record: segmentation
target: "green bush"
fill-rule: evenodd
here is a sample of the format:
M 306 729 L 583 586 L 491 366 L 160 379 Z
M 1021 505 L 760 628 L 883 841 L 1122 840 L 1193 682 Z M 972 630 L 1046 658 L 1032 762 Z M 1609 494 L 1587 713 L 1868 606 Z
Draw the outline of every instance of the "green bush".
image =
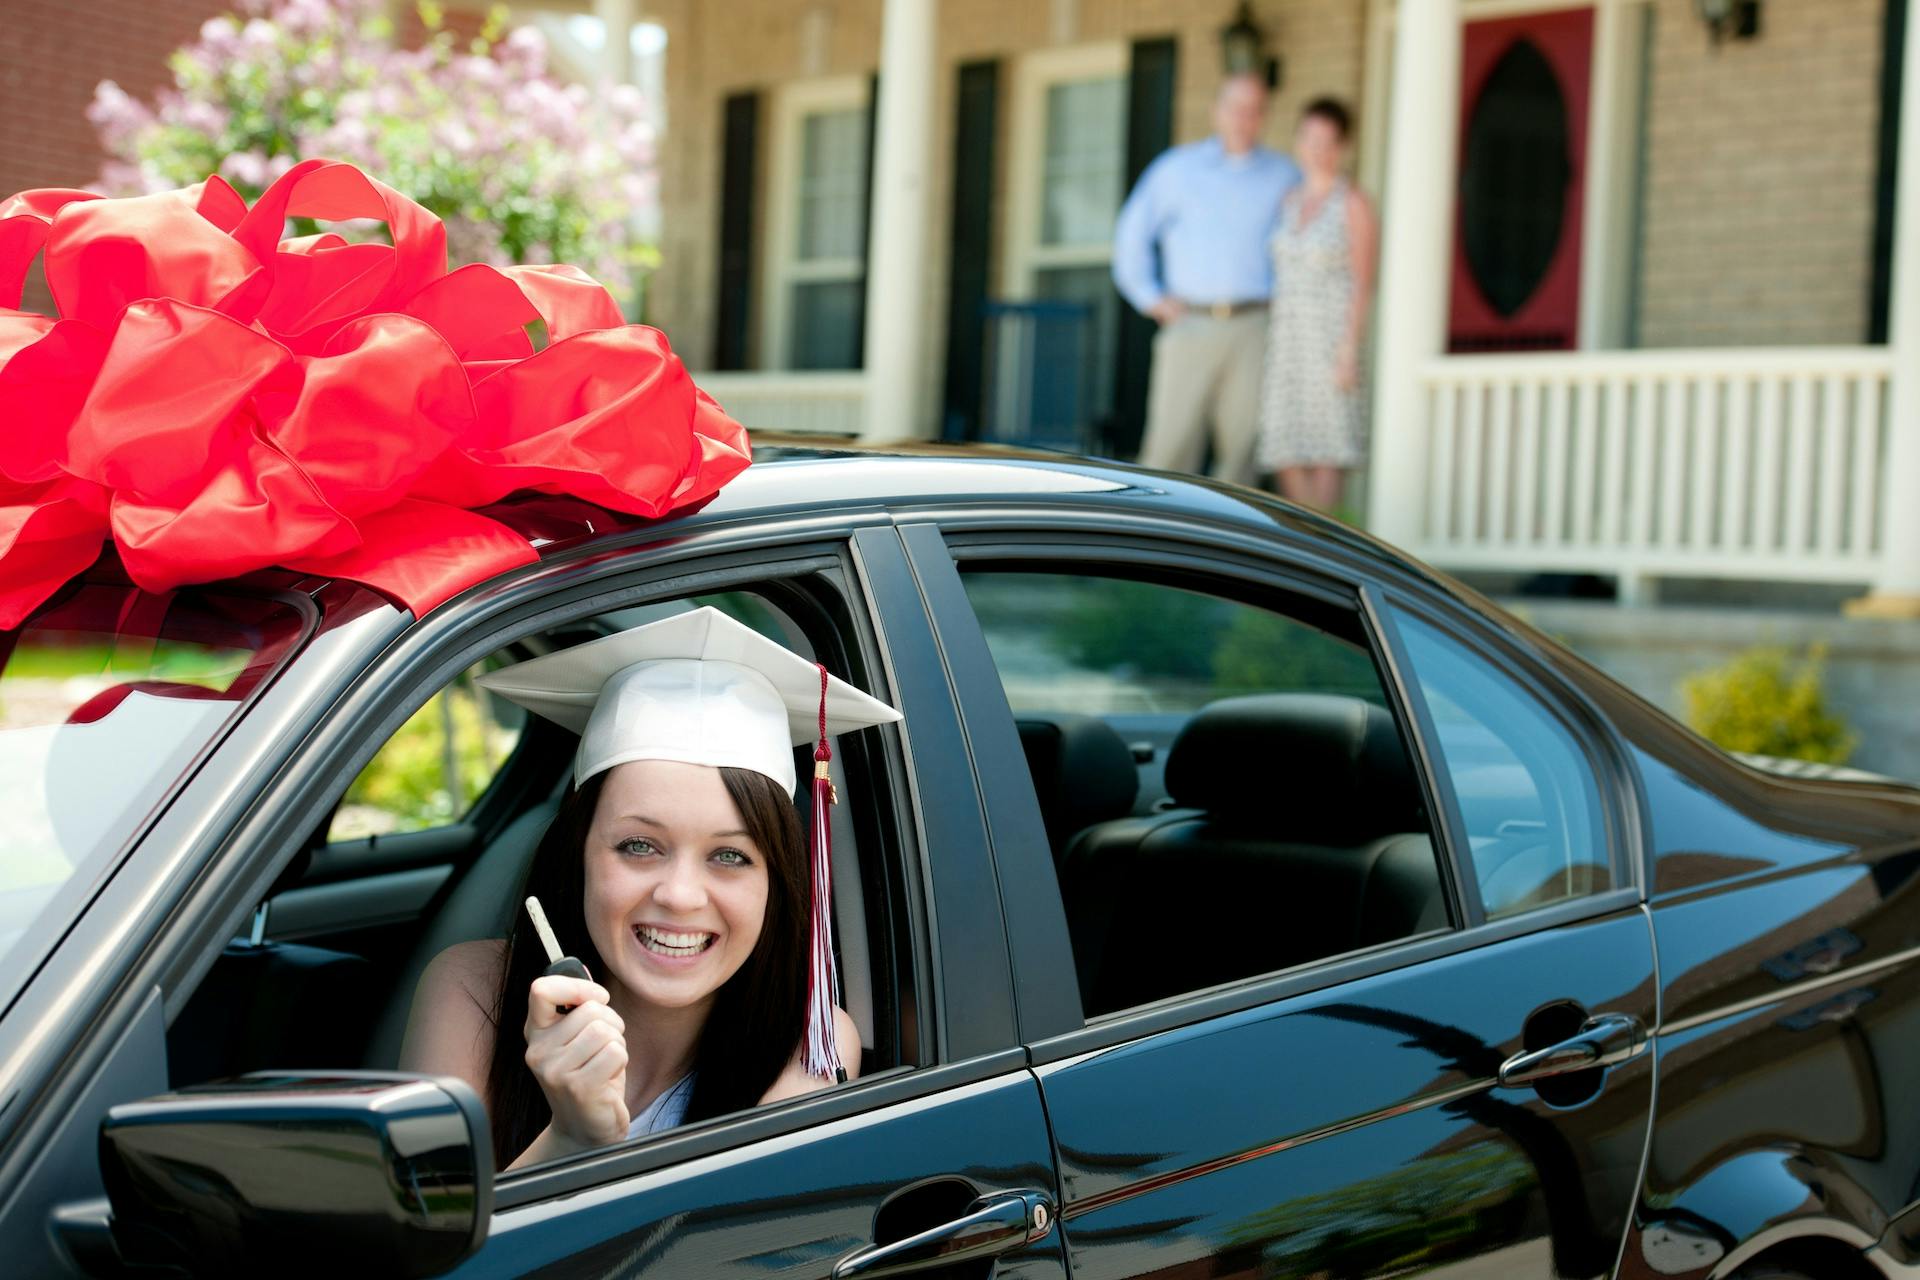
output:
M 1828 707 L 1823 686 L 1826 645 L 1814 644 L 1797 660 L 1786 647 L 1762 645 L 1743 651 L 1723 666 L 1702 671 L 1681 681 L 1687 721 L 1698 732 L 1726 750 L 1844 765 L 1859 741 L 1842 716 Z
M 362 807 L 391 815 L 378 830 L 404 832 L 445 824 L 462 815 L 486 787 L 514 738 L 512 732 L 492 723 L 483 712 L 473 689 L 463 681 L 429 701 L 396 732 L 349 788 L 341 807 Z M 448 744 L 448 727 L 452 728 L 452 750 Z

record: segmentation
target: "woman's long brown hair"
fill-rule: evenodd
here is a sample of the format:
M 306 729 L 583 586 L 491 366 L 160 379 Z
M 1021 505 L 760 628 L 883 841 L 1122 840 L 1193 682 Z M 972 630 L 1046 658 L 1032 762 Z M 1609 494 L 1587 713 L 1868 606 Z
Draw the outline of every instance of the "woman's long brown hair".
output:
M 768 863 L 767 907 L 757 945 L 742 966 L 719 990 L 695 1049 L 695 1082 L 685 1116 L 687 1123 L 755 1106 L 795 1054 L 805 1024 L 807 905 L 810 901 L 810 871 L 797 812 L 784 790 L 765 774 L 725 766 L 719 771 L 747 832 Z M 550 1105 L 525 1061 L 524 1029 L 530 985 L 547 967 L 546 955 L 524 911 L 515 911 L 500 987 L 491 1010 L 496 1031 L 488 1080 L 487 1099 L 497 1162 L 503 1169 L 538 1137 L 551 1119 Z M 584 912 L 586 842 L 604 780 L 604 772 L 569 791 L 536 850 L 517 901 L 538 896 L 561 945 L 602 982 L 608 970 L 588 935 Z

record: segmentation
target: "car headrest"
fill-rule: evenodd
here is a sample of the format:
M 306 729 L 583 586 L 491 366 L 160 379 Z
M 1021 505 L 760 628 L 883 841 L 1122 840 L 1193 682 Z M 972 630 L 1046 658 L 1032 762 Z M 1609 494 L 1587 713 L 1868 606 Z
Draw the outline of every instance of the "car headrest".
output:
M 1338 695 L 1287 693 L 1228 698 L 1207 705 L 1184 726 L 1169 750 L 1164 777 L 1170 797 L 1179 806 L 1203 809 L 1219 818 L 1277 818 L 1276 827 L 1298 838 L 1336 831 L 1356 841 L 1389 832 L 1427 829 L 1418 785 L 1391 713 L 1360 699 Z
M 1137 792 L 1139 775 L 1130 750 L 1113 727 L 1096 717 L 1052 712 L 1045 716 L 1023 716 L 1017 720 L 1019 737 L 1026 756 L 1052 848 L 1058 858 L 1074 834 L 1091 825 L 1130 814 Z

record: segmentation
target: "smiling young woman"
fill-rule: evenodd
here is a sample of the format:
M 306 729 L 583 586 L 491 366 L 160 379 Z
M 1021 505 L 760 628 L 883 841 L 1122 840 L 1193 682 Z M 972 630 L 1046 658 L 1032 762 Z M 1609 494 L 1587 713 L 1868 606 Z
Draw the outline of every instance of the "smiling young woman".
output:
M 524 914 L 508 938 L 460 943 L 441 953 L 422 975 L 401 1055 L 402 1069 L 462 1076 L 487 1100 L 497 1157 L 504 1167 L 520 1167 L 816 1089 L 858 1072 L 859 1034 L 845 1011 L 812 1001 L 817 983 L 832 989 L 824 919 L 809 920 L 820 900 L 793 799 L 792 745 L 823 735 L 898 717 L 896 713 L 711 610 L 700 610 L 498 672 L 488 680 L 495 690 L 582 733 L 575 782 L 530 863 L 524 893 L 543 902 L 556 935 L 594 975 L 588 980 L 548 973 L 546 956 Z M 810 1011 L 831 1020 L 825 1064 L 809 1053 Z

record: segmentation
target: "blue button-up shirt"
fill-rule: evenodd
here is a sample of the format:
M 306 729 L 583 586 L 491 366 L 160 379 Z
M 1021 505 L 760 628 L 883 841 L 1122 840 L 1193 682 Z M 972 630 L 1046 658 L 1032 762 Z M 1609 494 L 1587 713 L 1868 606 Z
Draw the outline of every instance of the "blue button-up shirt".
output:
M 1215 303 L 1264 300 L 1273 292 L 1268 240 L 1276 224 L 1281 198 L 1301 180 L 1298 168 L 1288 156 L 1260 146 L 1240 156 L 1228 155 L 1217 137 L 1169 149 L 1149 164 L 1117 217 L 1112 265 L 1114 284 L 1133 307 L 1144 312 L 1168 295 L 1188 302 Z

